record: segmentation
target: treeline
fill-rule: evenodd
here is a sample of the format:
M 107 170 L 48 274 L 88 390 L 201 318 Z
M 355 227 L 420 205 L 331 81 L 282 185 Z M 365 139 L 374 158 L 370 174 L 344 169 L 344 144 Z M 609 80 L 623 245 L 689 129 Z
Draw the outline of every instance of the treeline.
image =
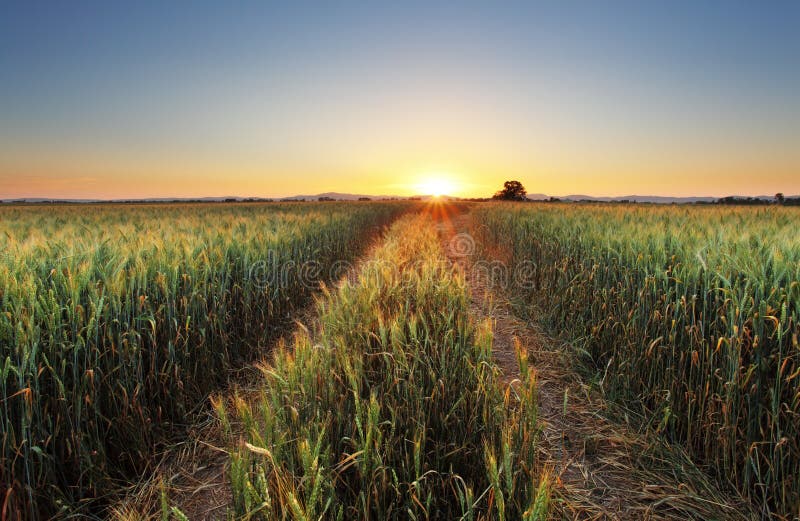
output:
M 729 205 L 763 205 L 778 204 L 786 206 L 800 206 L 800 197 L 783 198 L 783 196 L 771 198 L 743 197 L 729 196 L 717 200 L 714 204 Z

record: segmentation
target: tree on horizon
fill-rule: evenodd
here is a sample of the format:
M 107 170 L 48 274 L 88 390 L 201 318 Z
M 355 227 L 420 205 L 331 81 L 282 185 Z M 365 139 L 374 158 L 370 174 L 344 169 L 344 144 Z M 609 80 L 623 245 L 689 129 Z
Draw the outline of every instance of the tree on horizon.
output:
M 493 199 L 500 200 L 506 200 L 519 201 L 527 199 L 527 192 L 521 182 L 515 180 L 512 180 L 504 182 L 504 188 L 494 194 Z

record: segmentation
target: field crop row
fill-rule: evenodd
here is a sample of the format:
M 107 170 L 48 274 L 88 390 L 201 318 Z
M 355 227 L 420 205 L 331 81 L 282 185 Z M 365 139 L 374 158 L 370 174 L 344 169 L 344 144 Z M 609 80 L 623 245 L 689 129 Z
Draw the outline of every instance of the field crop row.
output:
M 329 295 L 321 301 L 319 330 L 299 333 L 293 350 L 280 350 L 271 364 L 264 366 L 260 398 L 251 401 L 241 397 L 218 401 L 218 414 L 229 432 L 244 432 L 245 441 L 232 451 L 231 475 L 234 515 L 249 519 L 383 519 L 546 520 L 551 482 L 536 460 L 538 430 L 536 381 L 525 352 L 518 353 L 521 375 L 519 385 L 504 390 L 491 351 L 491 325 L 471 323 L 465 279 L 445 262 L 431 218 L 410 216 L 397 221 L 373 259 L 365 264 L 358 280 Z
M 515 289 L 528 309 L 537 309 L 553 331 L 565 335 L 594 362 L 605 393 L 629 407 L 641 406 L 652 427 L 683 446 L 722 481 L 735 487 L 767 513 L 789 517 L 800 515 L 800 259 L 799 212 L 788 208 L 732 208 L 572 205 L 489 205 L 475 209 L 478 242 L 503 253 L 512 266 L 525 262 L 526 284 Z
M 307 301 L 320 280 L 335 274 L 338 262 L 352 259 L 362 248 L 369 232 L 402 212 L 404 205 L 371 203 L 355 205 L 231 205 L 7 207 L 0 210 L 0 468 L 3 515 L 10 519 L 37 518 L 72 511 L 88 500 L 104 494 L 116 481 L 142 471 L 157 442 L 183 422 L 205 394 L 223 384 L 231 367 L 258 354 L 298 307 Z

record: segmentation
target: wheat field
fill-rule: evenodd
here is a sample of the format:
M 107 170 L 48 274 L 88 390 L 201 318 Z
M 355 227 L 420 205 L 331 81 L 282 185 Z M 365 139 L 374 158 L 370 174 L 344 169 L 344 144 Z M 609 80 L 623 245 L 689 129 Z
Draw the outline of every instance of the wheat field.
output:
M 355 258 L 365 238 L 403 209 L 397 203 L 362 205 L 177 205 L 15 206 L 0 208 L 0 364 L 0 482 L 6 484 L 3 510 L 7 519 L 41 518 L 68 513 L 102 495 L 118 481 L 144 471 L 155 446 L 187 420 L 203 396 L 226 381 L 226 371 L 258 355 L 270 339 L 290 322 L 293 312 L 309 300 L 320 280 L 337 273 L 336 263 Z
M 495 324 L 474 314 L 475 290 L 462 259 L 508 270 L 498 292 L 507 298 L 517 319 L 540 327 L 570 350 L 589 388 L 624 412 L 626 422 L 674 447 L 724 492 L 748 502 L 763 519 L 792 519 L 800 507 L 800 240 L 796 208 L 525 203 L 284 203 L 93 205 L 10 205 L 0 208 L 0 472 L 3 520 L 109 516 L 126 486 L 153 473 L 155 456 L 186 434 L 203 413 L 212 416 L 223 457 L 225 504 L 220 519 L 403 519 L 542 520 L 557 517 L 567 496 L 541 441 L 543 427 L 535 356 L 515 342 L 510 376 L 496 357 Z M 186 519 L 186 515 L 164 488 L 160 502 L 124 519 Z M 469 229 L 447 242 L 455 214 L 463 214 Z M 237 385 L 236 371 L 255 364 L 257 371 L 244 388 Z M 571 402 L 564 390 L 563 395 L 564 416 Z
M 521 309 L 536 310 L 551 330 L 570 340 L 599 375 L 604 391 L 615 400 L 637 409 L 654 430 L 680 444 L 711 473 L 759 505 L 763 512 L 800 516 L 800 357 L 800 238 L 797 209 L 774 207 L 694 207 L 690 206 L 521 204 L 484 206 L 476 210 L 476 233 L 487 247 L 498 248 L 525 279 L 514 287 Z

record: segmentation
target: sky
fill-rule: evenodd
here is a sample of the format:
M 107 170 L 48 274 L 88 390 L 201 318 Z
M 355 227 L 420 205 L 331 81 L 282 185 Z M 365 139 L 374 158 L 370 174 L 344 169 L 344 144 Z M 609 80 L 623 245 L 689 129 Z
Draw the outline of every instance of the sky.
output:
M 387 2 L 344 0 L 321 2 L 4 2 L 0 8 L 0 198 L 36 197 L 81 198 L 199 197 L 236 195 L 269 197 L 328 192 L 411 195 L 436 188 L 463 197 L 490 196 L 507 179 L 521 180 L 530 193 L 550 194 L 710 196 L 800 194 L 800 1 L 703 1 Z

